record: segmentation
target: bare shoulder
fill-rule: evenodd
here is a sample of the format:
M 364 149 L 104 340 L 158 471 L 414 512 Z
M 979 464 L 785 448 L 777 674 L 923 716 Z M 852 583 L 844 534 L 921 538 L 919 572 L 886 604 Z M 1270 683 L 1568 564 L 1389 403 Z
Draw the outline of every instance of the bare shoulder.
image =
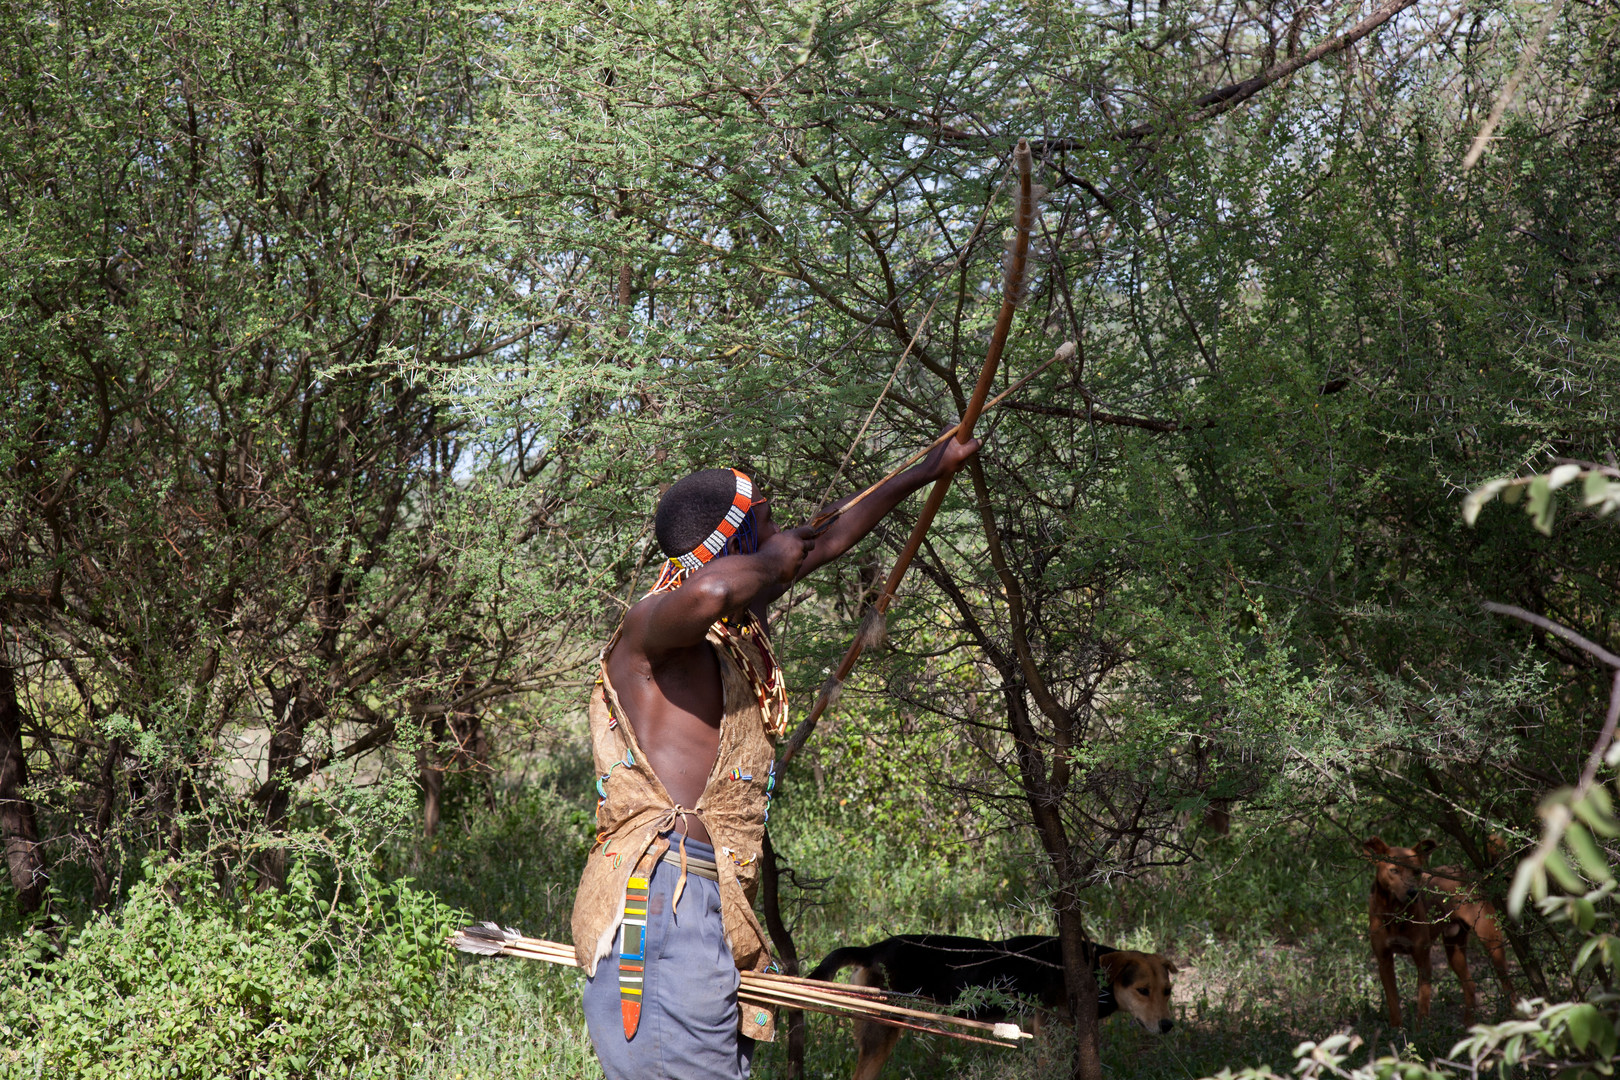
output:
M 647 595 L 630 607 L 623 620 L 617 652 L 622 648 L 628 654 L 623 659 L 636 659 L 653 667 L 670 654 L 683 652 L 702 642 L 715 615 L 709 611 L 713 603 L 704 604 L 706 590 L 701 582 L 690 582 L 683 588 Z
M 646 655 L 645 642 L 654 611 L 664 597 L 657 594 L 649 594 L 632 604 L 627 610 L 623 618 L 610 655 L 620 659 L 636 655 Z

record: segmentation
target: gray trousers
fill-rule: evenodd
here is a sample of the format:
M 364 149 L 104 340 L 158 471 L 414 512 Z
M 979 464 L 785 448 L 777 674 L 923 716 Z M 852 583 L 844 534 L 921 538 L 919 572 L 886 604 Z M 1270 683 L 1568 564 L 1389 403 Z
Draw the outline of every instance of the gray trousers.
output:
M 623 1029 L 619 975 L 620 937 L 611 955 L 599 961 L 595 977 L 588 979 L 583 999 L 588 1031 L 607 1080 L 747 1080 L 755 1041 L 739 1033 L 737 991 L 740 980 L 723 928 L 718 884 L 689 872 L 677 915 L 671 912 L 671 898 L 680 873 L 678 862 L 660 861 L 649 881 L 642 1008 L 636 1035 L 627 1041 Z M 687 855 L 713 860 L 712 846 L 686 838 Z

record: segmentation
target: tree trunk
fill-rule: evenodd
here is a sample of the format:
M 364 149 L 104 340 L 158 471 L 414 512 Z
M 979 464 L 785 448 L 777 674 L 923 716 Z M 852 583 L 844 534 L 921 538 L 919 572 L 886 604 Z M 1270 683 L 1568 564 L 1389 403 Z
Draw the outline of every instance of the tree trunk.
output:
M 274 711 L 274 724 L 268 749 L 264 824 L 273 835 L 283 833 L 291 799 L 291 787 L 283 777 L 296 766 L 308 724 L 323 713 L 323 708 L 309 691 L 306 683 L 301 680 L 279 690 L 271 688 Z M 265 848 L 255 864 L 260 874 L 259 888 L 282 888 L 286 882 L 287 856 L 285 848 L 272 844 Z
M 22 713 L 17 699 L 14 673 L 7 656 L 0 650 L 0 837 L 11 881 L 18 894 L 19 909 L 26 915 L 38 910 L 45 904 L 48 875 L 41 852 L 34 808 L 23 792 L 28 782 L 27 764 L 22 739 Z
M 457 712 L 450 717 L 449 729 L 457 744 L 457 764 L 473 773 L 483 791 L 485 809 L 492 811 L 496 808 L 496 796 L 495 773 L 490 763 L 492 753 L 489 735 L 482 723 L 482 715 L 477 712 Z
M 780 890 L 781 870 L 768 828 L 763 838 L 763 855 L 761 879 L 761 896 L 767 927 L 784 974 L 799 976 L 800 968 L 796 945 L 781 913 Z M 784 1013 L 788 1029 L 787 1060 L 787 1080 L 799 1080 L 803 1077 L 806 1042 L 805 1013 L 801 1010 L 787 1009 Z
M 1075 1047 L 1071 1073 L 1075 1080 L 1100 1080 L 1102 1073 L 1099 1042 L 1098 997 L 1094 966 L 1089 955 L 1088 942 L 1081 915 L 1078 891 L 1065 884 L 1059 888 L 1059 940 L 1064 963 L 1065 986 L 1075 1034 Z
M 1032 819 L 1055 876 L 1057 888 L 1054 896 L 1064 968 L 1065 986 L 1076 1039 L 1071 1074 L 1074 1080 L 1102 1080 L 1097 1017 L 1097 989 L 1081 912 L 1078 869 L 1074 865 L 1060 810 L 1061 790 L 1052 783 L 1027 706 L 1024 686 L 1011 671 L 1003 670 L 1003 689 L 1010 727 L 1016 741 L 1021 785 L 1031 810 Z
M 112 876 L 108 861 L 106 837 L 111 825 L 116 802 L 116 781 L 118 765 L 123 754 L 123 741 L 115 738 L 108 747 L 101 770 L 96 819 L 88 843 L 88 856 L 93 884 L 93 904 L 99 910 L 107 910 L 111 905 L 113 895 Z
M 423 838 L 428 839 L 434 838 L 440 824 L 445 765 L 441 758 L 441 745 L 446 737 L 446 720 L 441 716 L 429 725 L 427 735 L 417 752 L 417 759 L 419 783 L 423 791 Z

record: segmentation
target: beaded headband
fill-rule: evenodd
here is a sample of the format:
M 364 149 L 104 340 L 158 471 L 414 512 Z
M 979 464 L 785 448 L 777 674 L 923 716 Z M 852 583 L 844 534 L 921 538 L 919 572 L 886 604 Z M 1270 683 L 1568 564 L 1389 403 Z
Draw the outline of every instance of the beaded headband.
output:
M 670 559 L 688 572 L 699 570 L 721 552 L 743 522 L 745 517 L 754 504 L 752 482 L 748 476 L 738 470 L 732 469 L 736 482 L 733 501 L 721 522 L 705 540 L 690 552 Z

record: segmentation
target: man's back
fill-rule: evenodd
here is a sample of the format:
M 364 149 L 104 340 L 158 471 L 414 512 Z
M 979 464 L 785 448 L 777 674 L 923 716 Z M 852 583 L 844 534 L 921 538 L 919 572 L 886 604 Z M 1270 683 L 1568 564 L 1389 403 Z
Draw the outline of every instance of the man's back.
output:
M 707 640 L 662 654 L 656 661 L 620 641 L 607 658 L 607 672 L 650 766 L 677 805 L 689 808 L 697 806 L 717 758 L 724 703 L 719 667 L 713 646 Z M 707 842 L 710 836 L 695 817 L 689 822 L 690 836 Z

